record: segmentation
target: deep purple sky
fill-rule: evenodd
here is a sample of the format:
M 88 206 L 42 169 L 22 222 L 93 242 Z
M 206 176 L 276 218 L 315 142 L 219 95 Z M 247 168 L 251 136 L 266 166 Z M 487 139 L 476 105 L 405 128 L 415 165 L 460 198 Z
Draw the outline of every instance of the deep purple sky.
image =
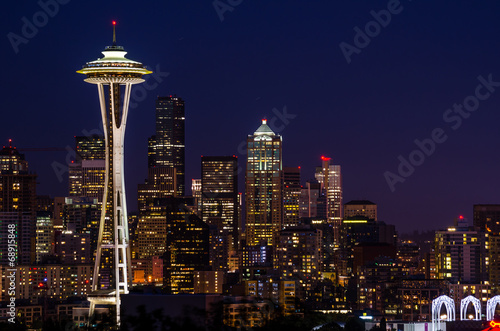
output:
M 69 1 L 19 47 L 17 55 L 7 37 L 10 32 L 22 36 L 23 16 L 31 23 L 41 8 L 36 1 L 12 1 L 4 5 L 0 26 L 4 36 L 1 44 L 2 72 L 0 140 L 4 145 L 10 137 L 18 148 L 74 147 L 74 136 L 101 127 L 96 87 L 83 82 L 83 76 L 75 72 L 86 62 L 101 57 L 100 51 L 111 42 L 111 20 L 117 20 L 117 40 L 129 53 L 127 57 L 169 74 L 147 95 L 129 115 L 126 139 L 126 179 L 130 210 L 135 210 L 136 186 L 146 178 L 147 137 L 154 133 L 154 103 L 157 95 L 177 94 L 186 100 L 186 139 L 187 187 L 192 178 L 200 178 L 200 155 L 239 155 L 242 166 L 246 156 L 237 148 L 259 125 L 262 117 L 274 118 L 273 108 L 296 115 L 283 130 L 284 165 L 301 166 L 303 182 L 312 176 L 321 155 L 331 156 L 334 163 L 342 166 L 344 185 L 344 202 L 354 199 L 368 199 L 378 203 L 380 219 L 397 226 L 399 232 L 440 228 L 450 224 L 457 215 L 464 214 L 471 220 L 473 203 L 499 203 L 500 129 L 499 125 L 500 87 L 454 131 L 442 118 L 445 111 L 474 93 L 480 75 L 500 82 L 500 3 L 496 1 L 401 1 L 399 14 L 393 14 L 389 23 L 348 64 L 339 46 L 342 41 L 352 45 L 356 26 L 363 29 L 373 18 L 369 11 L 385 9 L 391 1 L 293 1 L 231 0 L 237 5 L 220 20 L 211 0 L 199 1 L 101 1 L 97 2 Z M 448 137 L 404 182 L 396 184 L 392 193 L 383 175 L 385 171 L 397 172 L 399 154 L 407 157 L 416 147 L 413 140 L 429 138 L 434 128 L 442 128 Z M 67 172 L 60 183 L 52 167 L 54 161 L 65 165 L 67 152 L 25 152 L 31 169 L 39 174 L 38 194 L 67 195 Z

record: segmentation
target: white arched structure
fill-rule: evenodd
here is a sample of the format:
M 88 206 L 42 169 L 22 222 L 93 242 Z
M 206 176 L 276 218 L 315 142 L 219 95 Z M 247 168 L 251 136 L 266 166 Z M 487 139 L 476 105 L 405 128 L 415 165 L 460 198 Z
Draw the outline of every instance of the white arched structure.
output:
M 480 300 L 471 295 L 470 295 L 465 298 L 461 300 L 460 317 L 461 320 L 467 320 L 467 308 L 470 302 L 471 304 L 472 302 L 475 312 L 475 316 L 474 320 L 481 320 L 481 305 Z
M 453 299 L 445 295 L 442 295 L 432 301 L 432 319 L 433 331 L 439 330 L 441 320 L 440 315 L 441 308 L 444 303 L 447 312 L 446 317 L 446 321 L 455 321 L 455 304 Z
M 500 304 L 500 295 L 498 295 L 491 298 L 487 301 L 486 316 L 486 318 L 488 321 L 493 319 L 497 304 Z

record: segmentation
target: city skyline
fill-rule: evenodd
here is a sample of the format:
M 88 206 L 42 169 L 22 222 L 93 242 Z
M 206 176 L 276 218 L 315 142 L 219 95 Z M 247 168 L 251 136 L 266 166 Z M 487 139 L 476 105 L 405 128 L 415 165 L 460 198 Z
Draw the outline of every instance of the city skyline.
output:
M 154 133 L 154 100 L 157 96 L 178 95 L 186 101 L 186 185 L 200 174 L 199 155 L 237 155 L 243 172 L 245 150 L 241 145 L 263 117 L 267 118 L 283 138 L 283 166 L 301 166 L 302 184 L 313 176 L 322 154 L 332 158 L 332 164 L 342 165 L 345 202 L 356 199 L 365 199 L 378 203 L 380 220 L 394 225 L 402 232 L 446 227 L 457 215 L 464 214 L 472 222 L 473 204 L 498 203 L 495 149 L 500 138 L 494 125 L 499 101 L 495 91 L 490 91 L 489 99 L 481 101 L 476 112 L 466 114 L 460 122 L 445 122 L 443 115 L 456 104 L 463 104 L 482 81 L 500 81 L 497 58 L 500 53 L 494 38 L 500 27 L 493 17 L 499 5 L 492 2 L 458 5 L 450 1 L 431 5 L 414 2 L 401 2 L 400 10 L 359 53 L 353 53 L 348 64 L 339 46 L 343 42 L 354 45 L 355 27 L 362 27 L 374 19 L 373 13 L 387 8 L 387 3 L 331 4 L 283 4 L 251 3 L 243 1 L 231 11 L 224 12 L 223 22 L 211 3 L 151 5 L 153 18 L 137 18 L 129 12 L 131 1 L 119 10 L 107 4 L 91 19 L 98 24 L 82 28 L 81 3 L 60 4 L 57 12 L 15 51 L 7 37 L 2 45 L 4 59 L 12 63 L 6 75 L 16 88 L 7 87 L 3 91 L 4 108 L 10 119 L 1 125 L 3 146 L 10 137 L 30 163 L 30 170 L 38 173 L 38 193 L 67 197 L 67 171 L 59 179 L 53 167 L 54 162 L 65 166 L 68 152 L 23 152 L 22 148 L 73 147 L 73 138 L 99 129 L 98 102 L 92 87 L 82 87 L 78 76 L 71 70 L 94 56 L 93 49 L 107 45 L 110 38 L 110 21 L 118 20 L 117 40 L 158 74 L 149 83 L 144 99 L 138 94 L 130 113 L 130 120 L 138 124 L 127 133 L 125 155 L 135 155 L 125 166 L 128 199 L 135 202 L 135 187 L 147 177 L 147 138 Z M 413 140 L 427 141 L 435 128 L 444 128 L 448 140 L 435 144 L 435 150 L 391 191 L 383 175 L 386 170 L 398 175 L 399 155 L 406 159 L 418 146 Z M 32 22 L 33 15 L 44 9 L 34 3 L 27 7 L 20 4 L 8 4 L 10 15 L 3 24 L 4 32 L 22 35 L 23 17 Z M 56 70 L 38 66 L 37 60 L 49 62 L 59 58 L 60 67 Z M 197 17 L 199 22 L 182 23 L 189 17 Z M 31 99 L 24 98 L 21 91 L 30 91 Z M 63 29 L 67 30 L 72 42 L 67 42 Z M 96 36 L 91 42 L 85 40 L 89 35 Z M 51 88 L 39 87 L 40 81 Z

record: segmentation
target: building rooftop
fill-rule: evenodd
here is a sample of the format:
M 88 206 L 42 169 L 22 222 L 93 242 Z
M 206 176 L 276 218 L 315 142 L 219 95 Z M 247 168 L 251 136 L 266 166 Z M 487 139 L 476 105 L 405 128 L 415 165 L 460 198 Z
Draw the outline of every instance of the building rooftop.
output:
M 267 124 L 267 120 L 265 119 L 262 120 L 262 124 L 254 133 L 254 135 L 267 135 L 274 136 L 275 134 Z
M 352 200 L 346 203 L 344 204 L 346 205 L 376 205 L 376 204 L 368 200 Z

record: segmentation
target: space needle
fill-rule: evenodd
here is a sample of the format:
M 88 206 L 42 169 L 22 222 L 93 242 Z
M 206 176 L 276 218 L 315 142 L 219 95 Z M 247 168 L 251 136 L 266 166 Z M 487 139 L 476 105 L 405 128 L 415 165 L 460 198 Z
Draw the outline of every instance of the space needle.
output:
M 113 46 L 107 46 L 102 53 L 104 57 L 85 64 L 82 69 L 76 72 L 87 76 L 83 81 L 97 85 L 105 139 L 106 151 L 105 183 L 102 204 L 96 255 L 92 284 L 92 292 L 87 296 L 90 303 L 89 317 L 93 315 L 96 305 L 116 305 L 116 323 L 120 326 L 120 295 L 129 293 L 128 285 L 130 280 L 130 253 L 128 223 L 124 181 L 124 137 L 132 85 L 144 82 L 143 75 L 152 73 L 141 63 L 125 58 L 126 52 L 122 46 L 117 46 L 116 41 L 115 21 L 113 21 Z

